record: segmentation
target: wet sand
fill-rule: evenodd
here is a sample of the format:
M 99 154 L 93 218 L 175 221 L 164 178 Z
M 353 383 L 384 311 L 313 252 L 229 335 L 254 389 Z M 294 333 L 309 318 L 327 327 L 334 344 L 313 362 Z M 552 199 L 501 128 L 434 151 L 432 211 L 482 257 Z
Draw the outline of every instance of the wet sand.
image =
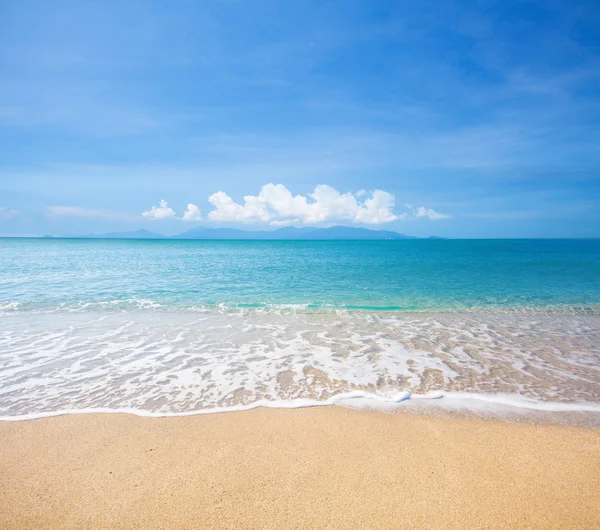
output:
M 0 422 L 0 528 L 482 528 L 600 528 L 600 430 L 553 426 L 528 425 L 404 414 L 383 414 L 329 407 L 296 410 L 268 409 L 178 418 L 151 419 L 119 414 L 85 414 L 18 422 Z

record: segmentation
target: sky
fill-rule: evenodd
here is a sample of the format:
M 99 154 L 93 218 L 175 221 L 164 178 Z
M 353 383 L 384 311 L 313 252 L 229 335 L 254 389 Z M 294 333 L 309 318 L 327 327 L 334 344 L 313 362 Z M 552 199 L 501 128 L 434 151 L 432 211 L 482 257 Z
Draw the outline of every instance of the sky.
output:
M 429 1 L 163 0 L 94 1 L 80 0 L 0 0 L 0 235 L 68 235 L 144 229 L 171 235 L 199 226 L 232 226 L 253 230 L 292 226 L 356 225 L 420 236 L 471 237 L 600 237 L 600 3 L 596 1 L 543 2 Z

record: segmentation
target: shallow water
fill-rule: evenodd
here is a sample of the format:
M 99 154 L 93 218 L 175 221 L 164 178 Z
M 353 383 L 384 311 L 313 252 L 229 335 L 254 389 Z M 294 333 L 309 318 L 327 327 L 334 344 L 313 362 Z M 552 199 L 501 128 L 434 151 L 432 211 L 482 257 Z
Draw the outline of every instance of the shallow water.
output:
M 258 405 L 299 406 L 332 403 L 390 410 L 399 408 L 500 409 L 569 414 L 600 412 L 600 279 L 598 242 L 460 242 L 438 241 L 363 242 L 227 242 L 0 240 L 0 416 L 7 418 L 93 409 L 134 411 L 142 414 L 169 415 L 247 408 Z
M 317 309 L 328 308 L 417 311 L 426 310 L 474 310 L 528 308 L 600 312 L 600 240 L 417 240 L 395 241 L 225 241 L 0 239 L 0 307 L 25 310 L 44 308 L 88 308 L 99 307 L 134 308 L 164 307 L 181 309 L 221 307 Z
M 136 409 L 164 414 L 188 412 L 209 408 L 246 406 L 259 401 L 323 400 L 357 390 L 394 402 L 406 391 L 416 395 L 441 393 L 503 394 L 540 401 L 579 404 L 600 403 L 600 318 L 594 315 L 547 315 L 450 313 L 416 314 L 353 312 L 240 312 L 120 311 L 102 310 L 96 311 L 4 314 L 0 326 L 0 415 L 18 415 L 61 410 L 93 408 Z

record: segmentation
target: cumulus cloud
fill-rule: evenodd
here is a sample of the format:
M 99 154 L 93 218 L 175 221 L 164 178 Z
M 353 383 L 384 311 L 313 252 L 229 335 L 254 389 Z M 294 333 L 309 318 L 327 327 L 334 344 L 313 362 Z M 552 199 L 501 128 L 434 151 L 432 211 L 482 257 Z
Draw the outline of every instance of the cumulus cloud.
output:
M 189 202 L 182 218 L 185 221 L 197 221 L 201 220 L 201 213 L 200 209 L 195 205 Z
M 174 210 L 170 208 L 165 200 L 161 200 L 158 207 L 154 206 L 148 211 L 143 212 L 142 216 L 146 217 L 152 220 L 159 220 L 163 219 L 172 218 L 176 215 Z
M 4 220 L 8 220 L 13 218 L 19 215 L 20 211 L 18 210 L 12 210 L 4 207 L 0 207 L 0 219 Z
M 265 184 L 257 196 L 245 195 L 243 204 L 237 203 L 222 190 L 209 197 L 209 202 L 216 208 L 208 213 L 208 218 L 213 221 L 242 222 L 262 222 L 277 226 L 297 224 L 318 224 L 342 221 L 365 224 L 379 224 L 391 222 L 400 218 L 394 211 L 394 195 L 381 190 L 375 190 L 370 193 L 362 192 L 361 196 L 368 195 L 364 200 L 359 200 L 359 194 L 341 193 L 328 185 L 318 185 L 310 196 L 294 195 L 282 184 Z
M 305 195 L 293 195 L 283 184 L 270 184 L 263 185 L 258 195 L 247 195 L 241 204 L 234 201 L 226 192 L 219 191 L 210 196 L 208 200 L 214 209 L 208 213 L 207 220 L 215 222 L 260 223 L 274 226 L 305 225 L 324 225 L 338 223 L 345 223 L 369 225 L 380 225 L 394 221 L 421 218 L 432 220 L 446 219 L 452 217 L 423 206 L 415 207 L 409 204 L 404 205 L 410 212 L 395 213 L 395 197 L 391 193 L 378 189 L 374 190 L 342 193 L 328 185 L 317 185 L 312 193 Z M 135 219 L 136 217 L 126 214 L 112 211 L 69 206 L 49 206 L 46 210 L 48 217 L 70 216 L 87 218 L 120 219 Z M 176 219 L 188 222 L 195 222 L 203 220 L 199 207 L 190 202 L 180 218 L 164 199 L 158 205 L 142 213 L 142 216 L 151 220 Z M 8 219 L 20 213 L 16 210 L 10 210 L 0 207 L 0 219 Z
M 412 209 L 416 218 L 427 218 L 431 220 L 439 220 L 451 218 L 451 215 L 443 214 L 434 210 L 434 209 L 422 207 Z

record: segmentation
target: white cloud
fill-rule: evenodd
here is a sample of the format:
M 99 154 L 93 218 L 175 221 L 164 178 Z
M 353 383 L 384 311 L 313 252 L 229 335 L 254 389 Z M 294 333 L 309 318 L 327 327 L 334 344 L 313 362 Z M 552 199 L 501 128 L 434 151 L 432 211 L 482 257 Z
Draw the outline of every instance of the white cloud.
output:
M 170 208 L 165 200 L 161 200 L 158 207 L 154 206 L 148 211 L 143 212 L 142 216 L 146 217 L 152 220 L 157 220 L 171 218 L 175 217 L 175 213 L 173 209 Z
M 18 210 L 11 210 L 4 207 L 0 207 L 0 219 L 5 220 L 9 220 L 19 215 L 20 211 Z
M 402 218 L 394 213 L 394 195 L 381 190 L 374 190 L 367 198 L 361 201 L 358 196 L 349 192 L 343 194 L 328 185 L 318 185 L 308 197 L 300 195 L 294 196 L 283 184 L 265 184 L 257 196 L 245 196 L 243 205 L 237 203 L 222 190 L 209 197 L 209 202 L 216 208 L 208 213 L 208 218 L 214 221 L 262 222 L 277 226 L 297 224 L 320 224 L 341 221 L 364 224 L 382 224 Z M 359 195 L 369 195 L 365 192 Z
M 118 212 L 108 210 L 92 209 L 69 206 L 50 206 L 45 209 L 48 217 L 71 217 L 94 218 L 109 219 L 113 220 L 123 219 L 127 217 L 125 214 Z
M 197 221 L 201 220 L 201 213 L 200 209 L 195 204 L 189 203 L 185 211 L 182 219 L 185 221 Z
M 208 220 L 218 222 L 264 223 L 274 226 L 305 225 L 323 225 L 339 223 L 345 223 L 369 225 L 380 225 L 394 221 L 421 218 L 432 220 L 449 219 L 451 216 L 423 206 L 417 208 L 408 204 L 404 205 L 412 212 L 395 213 L 395 197 L 391 193 L 380 190 L 341 193 L 329 185 L 317 185 L 312 193 L 305 196 L 292 194 L 284 185 L 271 183 L 263 186 L 257 196 L 245 195 L 243 204 L 237 203 L 223 191 L 219 191 L 210 196 L 208 200 L 215 208 L 207 214 Z M 90 209 L 71 206 L 50 206 L 46 208 L 48 218 L 66 216 L 88 218 L 99 218 L 113 220 L 135 220 L 135 216 L 108 210 Z M 194 222 L 203 220 L 198 206 L 189 202 L 181 218 L 176 213 L 165 200 L 161 200 L 158 205 L 142 213 L 143 217 L 153 220 L 172 219 Z M 18 210 L 9 210 L 0 206 L 0 219 L 9 219 L 19 214 Z
M 363 207 L 358 210 L 357 221 L 369 224 L 381 224 L 393 221 L 399 218 L 394 212 L 395 199 L 394 196 L 387 192 L 380 190 L 374 190 L 370 198 L 364 200 Z
M 413 213 L 415 217 L 420 218 L 427 218 L 431 220 L 439 220 L 451 218 L 451 215 L 443 214 L 438 212 L 433 209 L 421 206 L 413 209 Z

